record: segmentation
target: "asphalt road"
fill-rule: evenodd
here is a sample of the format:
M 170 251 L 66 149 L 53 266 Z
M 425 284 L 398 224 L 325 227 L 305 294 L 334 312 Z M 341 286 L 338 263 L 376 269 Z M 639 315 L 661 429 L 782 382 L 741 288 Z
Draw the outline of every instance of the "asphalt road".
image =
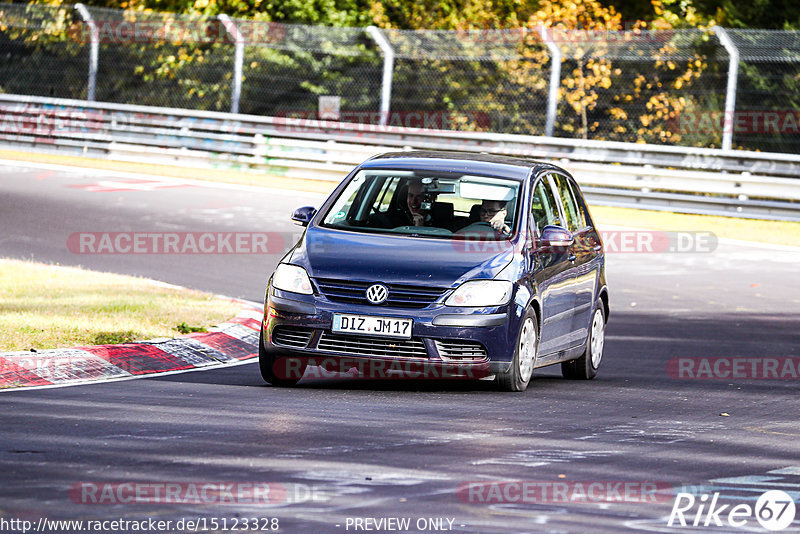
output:
M 564 381 L 555 370 L 540 370 L 524 394 L 498 393 L 486 383 L 310 379 L 294 389 L 275 389 L 262 383 L 255 365 L 114 383 L 0 393 L 0 532 L 21 532 L 25 521 L 52 533 L 78 530 L 39 523 L 39 518 L 85 520 L 171 520 L 168 531 L 203 531 L 176 527 L 178 519 L 204 519 L 208 531 L 243 531 L 275 526 L 288 533 L 337 532 L 621 532 L 764 531 L 752 515 L 742 528 L 725 522 L 733 504 L 754 506 L 759 495 L 772 488 L 788 491 L 800 508 L 800 439 L 798 379 L 680 379 L 667 371 L 677 358 L 800 358 L 800 251 L 722 242 L 714 252 L 608 254 L 608 272 L 612 310 L 603 365 L 597 379 L 587 382 Z M 320 196 L 250 188 L 185 185 L 175 180 L 130 184 L 133 178 L 7 166 L 0 169 L 0 257 L 27 258 L 143 276 L 256 301 L 262 300 L 265 281 L 281 254 L 82 254 L 69 250 L 70 235 L 83 232 L 273 232 L 288 239 L 298 233 L 287 217 L 296 206 L 320 203 Z M 270 484 L 271 505 L 234 502 L 123 502 L 131 493 L 114 493 L 125 482 L 151 489 L 159 484 L 180 484 L 180 497 L 205 483 Z M 684 513 L 690 527 L 668 526 L 675 494 L 690 486 L 699 501 Z M 719 515 L 724 527 L 705 527 L 706 514 L 692 527 L 703 494 L 706 510 L 715 492 L 728 508 Z M 610 499 L 580 497 L 590 484 Z M 800 531 L 800 509 L 796 520 L 785 532 Z M 106 532 L 126 530 L 121 525 L 105 524 Z M 526 480 L 527 486 L 500 483 Z M 533 492 L 520 499 L 520 487 Z M 658 494 L 639 490 L 657 486 Z M 400 523 L 376 522 L 398 517 Z

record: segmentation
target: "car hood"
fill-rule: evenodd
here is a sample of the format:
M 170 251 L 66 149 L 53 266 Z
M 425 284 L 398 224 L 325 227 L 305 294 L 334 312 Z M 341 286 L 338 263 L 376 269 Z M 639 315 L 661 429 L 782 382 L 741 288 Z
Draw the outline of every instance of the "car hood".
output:
M 510 262 L 513 255 L 513 243 L 506 241 L 471 242 L 460 240 L 351 232 L 314 227 L 309 227 L 291 255 L 290 263 L 304 267 L 312 278 L 343 278 L 356 281 L 380 281 L 386 283 L 425 285 L 436 287 L 454 287 L 469 279 L 492 279 Z

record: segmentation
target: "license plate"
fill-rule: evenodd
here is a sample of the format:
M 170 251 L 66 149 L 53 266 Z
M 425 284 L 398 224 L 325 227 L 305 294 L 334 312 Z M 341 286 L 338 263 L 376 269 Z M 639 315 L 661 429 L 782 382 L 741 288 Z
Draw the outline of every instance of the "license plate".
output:
M 332 329 L 335 332 L 339 332 L 370 335 L 375 335 L 399 338 L 410 339 L 413 323 L 413 319 L 393 318 L 371 316 L 340 314 L 334 314 Z

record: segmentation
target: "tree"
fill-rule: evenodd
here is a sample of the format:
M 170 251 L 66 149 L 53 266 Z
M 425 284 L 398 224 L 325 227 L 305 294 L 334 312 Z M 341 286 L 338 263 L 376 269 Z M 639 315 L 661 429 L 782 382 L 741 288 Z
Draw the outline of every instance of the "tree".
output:
M 674 122 L 680 113 L 696 103 L 689 90 L 707 67 L 702 51 L 698 54 L 692 46 L 680 52 L 678 34 L 669 33 L 677 28 L 677 16 L 663 9 L 660 0 L 654 0 L 652 8 L 657 18 L 648 25 L 645 21 L 624 22 L 620 13 L 596 0 L 543 0 L 527 21 L 528 37 L 523 52 L 527 60 L 516 63 L 510 74 L 532 86 L 540 87 L 549 72 L 549 53 L 542 47 L 539 35 L 542 31 L 561 50 L 563 63 L 558 97 L 560 104 L 556 127 L 560 135 L 629 141 L 673 143 L 679 140 L 674 129 Z M 698 26 L 700 22 L 691 12 L 683 13 L 682 23 Z

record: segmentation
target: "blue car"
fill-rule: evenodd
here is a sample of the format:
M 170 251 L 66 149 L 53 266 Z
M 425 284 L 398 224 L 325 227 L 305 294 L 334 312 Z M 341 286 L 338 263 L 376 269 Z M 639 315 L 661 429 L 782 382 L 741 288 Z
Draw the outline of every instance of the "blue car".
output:
M 307 228 L 298 243 L 285 255 L 268 282 L 259 350 L 261 375 L 272 386 L 293 386 L 312 368 L 338 374 L 356 371 L 366 377 L 455 378 L 494 380 L 503 391 L 525 391 L 534 369 L 560 363 L 564 378 L 592 379 L 601 363 L 609 305 L 603 245 L 578 185 L 568 172 L 556 166 L 519 158 L 452 152 L 396 152 L 373 157 L 353 170 L 318 210 L 308 206 L 296 210 L 291 219 Z

